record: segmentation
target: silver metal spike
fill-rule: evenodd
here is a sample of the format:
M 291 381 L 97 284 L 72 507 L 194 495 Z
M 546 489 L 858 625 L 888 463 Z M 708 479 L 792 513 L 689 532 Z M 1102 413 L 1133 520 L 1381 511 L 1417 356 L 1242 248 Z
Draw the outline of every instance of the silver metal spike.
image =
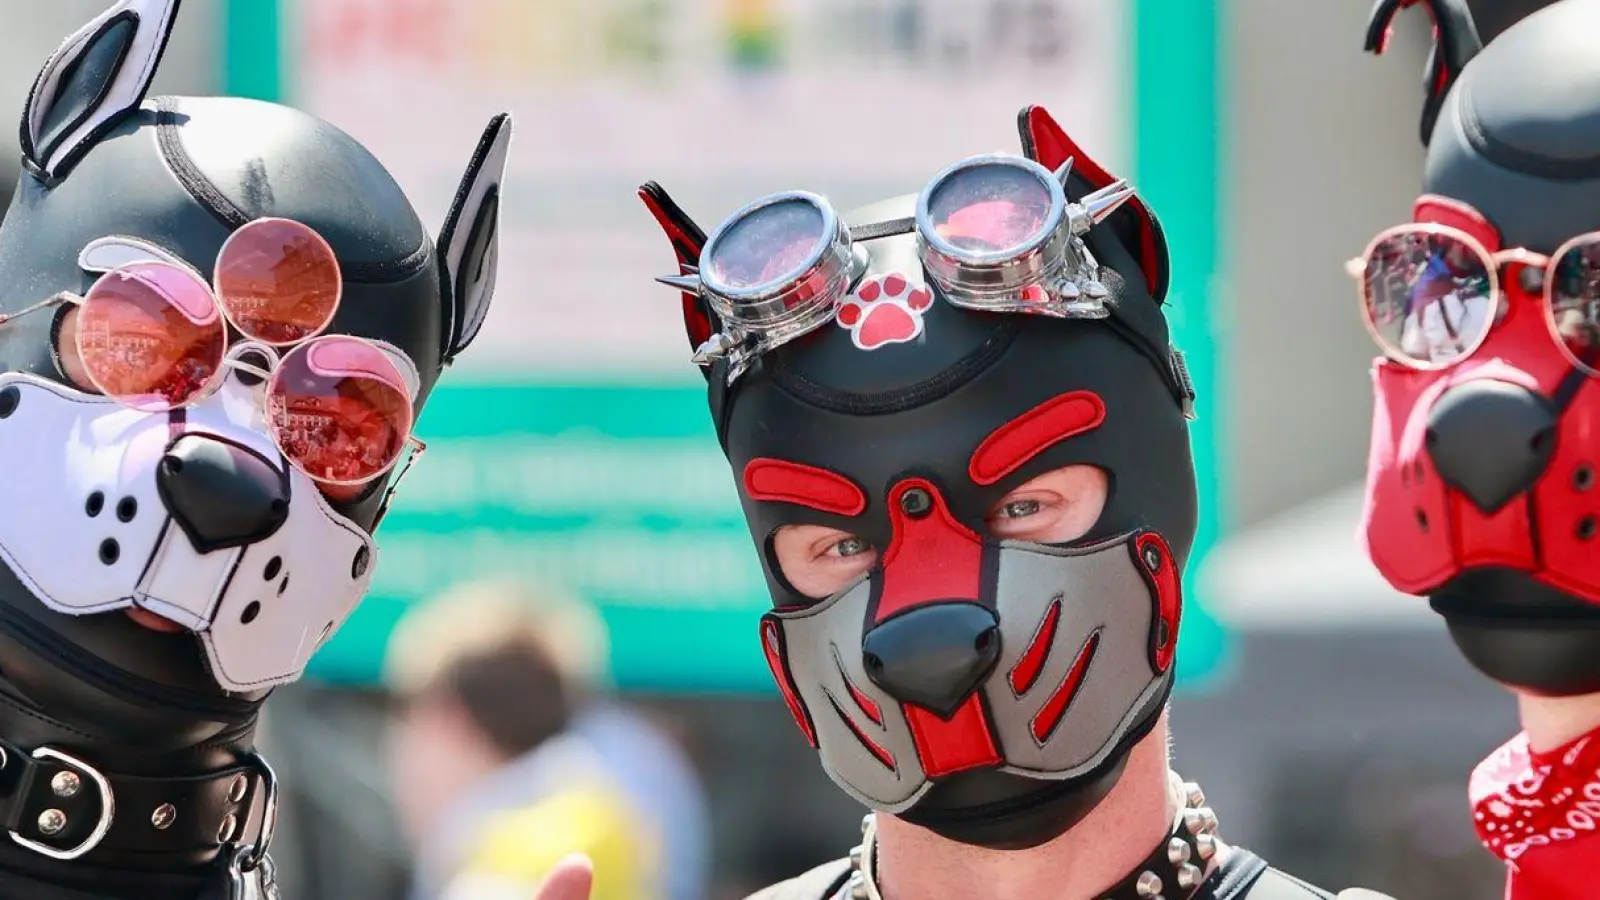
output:
M 1205 796 L 1203 791 L 1197 783 L 1193 782 L 1186 782 L 1183 786 L 1187 805 L 1191 807 L 1200 807 L 1205 805 Z
M 1172 837 L 1167 846 L 1167 857 L 1170 863 L 1176 866 L 1187 863 L 1191 857 L 1192 851 L 1189 843 L 1178 837 Z
M 1153 898 L 1160 895 L 1163 887 L 1160 877 L 1151 871 L 1145 871 L 1140 874 L 1135 884 L 1136 893 L 1142 898 Z
M 1184 864 L 1177 871 L 1177 883 L 1180 888 L 1187 890 L 1197 887 L 1203 879 L 1204 874 L 1201 869 L 1191 864 Z
M 1199 856 L 1202 861 L 1208 861 L 1216 854 L 1217 850 L 1216 838 L 1212 835 L 1206 834 L 1196 836 L 1195 843 Z
M 1084 197 L 1080 202 L 1087 212 L 1092 224 L 1099 224 L 1136 194 L 1134 188 L 1125 180 L 1119 180 Z
M 716 333 L 698 347 L 692 357 L 692 361 L 695 365 L 706 366 L 725 355 L 736 343 L 732 338 L 723 333 Z
M 701 282 L 697 274 L 693 275 L 664 276 L 654 279 L 660 283 L 686 292 L 699 293 Z
M 1053 172 L 1054 176 L 1064 188 L 1066 187 L 1075 162 L 1075 158 L 1069 156 L 1062 165 Z
M 1200 814 L 1201 820 L 1201 833 L 1212 834 L 1217 830 L 1219 822 L 1215 812 L 1209 807 L 1201 807 L 1196 811 Z
M 1201 834 L 1204 821 L 1198 810 L 1191 808 L 1183 810 L 1182 815 L 1184 827 L 1192 834 Z

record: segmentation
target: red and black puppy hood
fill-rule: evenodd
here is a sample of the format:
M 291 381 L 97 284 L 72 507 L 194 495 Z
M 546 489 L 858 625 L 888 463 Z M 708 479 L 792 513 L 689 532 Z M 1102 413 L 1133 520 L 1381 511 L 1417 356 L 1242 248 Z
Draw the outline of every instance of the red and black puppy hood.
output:
M 920 264 L 915 236 L 891 225 L 913 215 L 914 197 L 901 197 L 844 215 L 867 261 L 829 323 L 762 356 L 730 385 L 723 361 L 708 370 L 710 404 L 777 610 L 763 622 L 764 648 L 792 710 L 837 783 L 867 804 L 895 812 L 955 839 L 994 846 L 1026 846 L 1056 836 L 1105 794 L 1132 745 L 1153 727 L 1171 684 L 1179 601 L 1177 577 L 1193 543 L 1197 494 L 1186 426 L 1194 395 L 1170 341 L 1160 301 L 1166 290 L 1168 252 L 1153 214 L 1136 199 L 1084 235 L 1109 294 L 1107 318 L 1090 321 L 972 311 L 947 302 Z M 1068 546 L 1016 545 L 987 538 L 985 519 L 1008 493 L 1040 474 L 1076 463 L 1098 467 L 1109 475 L 1109 498 L 1093 530 Z M 772 552 L 775 532 L 793 523 L 830 526 L 863 537 L 880 550 L 868 579 L 828 598 L 802 596 L 785 578 Z M 1050 170 L 1075 160 L 1066 194 L 1073 200 L 1114 182 L 1040 108 L 1020 116 L 1025 152 Z M 642 196 L 672 238 L 685 274 L 698 264 L 704 236 L 657 186 L 647 184 Z M 697 293 L 683 297 L 691 348 L 722 327 Z M 898 667 L 876 649 L 884 642 L 918 646 L 922 658 Z
M 1535 691 L 1563 694 L 1600 690 L 1600 557 L 1594 553 L 1598 504 L 1593 490 L 1600 449 L 1593 436 L 1600 421 L 1600 385 L 1563 355 L 1545 307 L 1542 261 L 1529 265 L 1514 254 L 1503 255 L 1497 275 L 1503 297 L 1489 336 L 1468 357 L 1444 369 L 1422 371 L 1384 358 L 1374 368 L 1376 403 L 1364 530 L 1372 558 L 1385 577 L 1402 590 L 1431 597 L 1465 655 L 1491 678 Z M 1490 252 L 1522 250 L 1548 256 L 1569 240 L 1600 228 L 1600 1 L 1563 0 L 1517 23 L 1484 48 L 1462 0 L 1430 0 L 1420 4 L 1434 18 L 1437 43 L 1430 62 L 1423 126 L 1427 154 L 1423 187 L 1414 218 L 1463 230 Z M 1385 0 L 1375 6 L 1367 49 L 1381 51 L 1401 0 Z

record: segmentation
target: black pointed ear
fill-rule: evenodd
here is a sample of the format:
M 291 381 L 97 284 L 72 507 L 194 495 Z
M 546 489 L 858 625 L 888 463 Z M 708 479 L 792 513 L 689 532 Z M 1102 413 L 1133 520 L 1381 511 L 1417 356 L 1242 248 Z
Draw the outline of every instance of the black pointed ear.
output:
M 639 196 L 668 237 L 678 261 L 680 277 L 697 275 L 701 254 L 707 239 L 704 232 L 672 199 L 658 183 L 650 182 L 639 188 Z M 688 338 L 692 349 L 697 350 L 721 328 L 720 321 L 697 291 L 683 290 L 682 295 L 683 315 Z M 710 367 L 703 367 L 703 371 L 709 379 L 711 372 Z
M 442 334 L 442 358 L 447 365 L 471 343 L 482 327 L 493 297 L 497 275 L 501 194 L 513 130 L 510 113 L 495 115 L 484 132 L 461 183 L 438 241 L 442 295 L 447 318 Z
M 49 181 L 63 179 L 96 141 L 142 104 L 170 36 L 180 0 L 122 0 L 68 38 L 44 65 L 28 97 L 21 124 L 20 137 L 24 160 L 29 168 Z
M 1433 26 L 1433 43 L 1426 68 L 1424 86 L 1426 93 L 1421 121 L 1421 140 L 1425 147 L 1429 144 L 1436 120 L 1451 87 L 1461 71 L 1484 48 L 1472 14 L 1465 0 L 1376 0 L 1369 17 L 1364 50 L 1378 56 L 1385 52 L 1392 34 L 1393 22 L 1399 10 L 1419 4 L 1430 16 Z
M 1047 111 L 1039 106 L 1027 106 L 1019 113 L 1019 127 L 1024 155 L 1055 172 L 1070 161 L 1073 174 L 1086 182 L 1091 190 L 1099 190 L 1119 181 L 1085 153 Z M 1159 303 L 1165 299 L 1170 279 L 1170 256 L 1164 233 L 1155 215 L 1141 197 L 1135 195 L 1108 220 L 1138 261 L 1151 296 Z

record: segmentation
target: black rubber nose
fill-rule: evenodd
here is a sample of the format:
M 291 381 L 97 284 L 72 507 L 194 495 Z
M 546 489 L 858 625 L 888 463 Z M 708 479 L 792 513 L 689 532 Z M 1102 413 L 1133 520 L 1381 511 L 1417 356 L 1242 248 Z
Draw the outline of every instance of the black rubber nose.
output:
M 1441 478 L 1463 494 L 1482 512 L 1491 514 L 1534 485 L 1548 465 L 1555 447 L 1556 413 L 1544 398 L 1518 386 L 1498 381 L 1473 381 L 1451 388 L 1436 402 L 1429 414 L 1425 445 Z
M 951 602 L 924 606 L 896 616 L 872 628 L 865 637 L 863 653 L 869 679 L 900 702 L 920 705 L 948 719 L 983 681 L 998 660 L 1001 642 L 996 615 L 991 610 L 973 603 Z
M 251 450 L 202 435 L 190 434 L 179 438 L 158 465 L 157 486 L 165 506 L 199 552 L 203 553 L 253 543 L 271 536 L 284 524 L 288 515 L 288 480 L 264 458 Z

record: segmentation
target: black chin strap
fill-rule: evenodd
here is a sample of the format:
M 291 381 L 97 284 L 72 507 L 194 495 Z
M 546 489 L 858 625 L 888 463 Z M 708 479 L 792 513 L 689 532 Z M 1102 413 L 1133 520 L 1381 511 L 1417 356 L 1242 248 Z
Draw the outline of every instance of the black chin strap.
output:
M 276 822 L 277 788 L 272 770 L 254 753 L 240 764 L 202 775 L 153 777 L 119 774 L 85 760 L 69 750 L 50 746 L 25 748 L 0 737 L 0 828 L 1 838 L 40 856 L 64 862 L 85 858 L 90 862 L 113 861 L 122 866 L 133 860 L 154 866 L 169 858 L 173 868 L 198 865 L 229 854 L 243 870 L 255 870 L 264 859 Z

